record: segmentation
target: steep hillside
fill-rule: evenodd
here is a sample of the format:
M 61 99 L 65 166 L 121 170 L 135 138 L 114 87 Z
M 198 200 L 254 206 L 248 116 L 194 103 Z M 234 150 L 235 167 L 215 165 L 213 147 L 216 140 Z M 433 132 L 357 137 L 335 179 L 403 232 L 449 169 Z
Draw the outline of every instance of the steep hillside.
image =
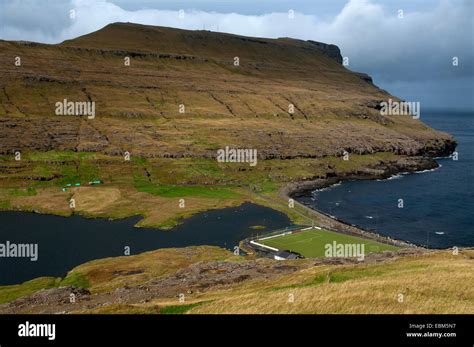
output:
M 338 47 L 315 42 L 289 39 L 262 39 L 202 31 L 191 31 L 122 23 L 115 23 L 93 33 L 56 45 L 0 41 L 0 132 L 2 137 L 0 153 L 4 154 L 19 150 L 59 150 L 90 151 L 116 155 L 125 151 L 149 157 L 214 157 L 218 148 L 233 146 L 258 149 L 260 158 L 322 157 L 329 155 L 341 155 L 344 150 L 360 154 L 379 152 L 413 155 L 439 155 L 451 152 L 455 144 L 448 135 L 435 131 L 409 116 L 381 116 L 377 106 L 383 100 L 396 99 L 371 83 L 370 77 L 349 71 L 342 64 Z M 95 101 L 97 117 L 88 120 L 83 117 L 55 115 L 55 102 L 70 101 Z M 21 57 L 21 66 L 15 66 L 15 57 Z M 131 57 L 130 66 L 123 64 L 126 57 Z M 239 66 L 234 65 L 235 56 L 239 58 Z
M 122 218 L 141 214 L 140 226 L 174 227 L 182 219 L 200 211 L 238 205 L 247 200 L 285 212 L 295 224 L 318 225 L 365 238 L 378 237 L 341 223 L 297 203 L 292 209 L 287 202 L 291 194 L 346 179 L 386 178 L 400 171 L 409 172 L 437 167 L 433 157 L 451 154 L 457 144 L 451 136 L 432 129 L 410 116 L 382 116 L 379 103 L 397 98 L 376 87 L 369 76 L 345 69 L 338 47 L 312 41 L 255 38 L 203 31 L 192 31 L 116 22 L 98 31 L 56 45 L 0 41 L 0 210 L 18 210 L 65 215 L 80 214 L 89 217 Z M 368 255 L 364 264 L 355 264 L 347 259 L 305 259 L 283 263 L 250 255 L 242 258 L 222 249 L 207 246 L 160 250 L 132 256 L 97 260 L 76 267 L 64 278 L 41 278 L 17 285 L 0 287 L 0 313 L 38 312 L 139 313 L 254 313 L 342 313 L 473 312 L 471 277 L 473 250 L 462 250 L 458 257 L 446 251 L 429 251 L 400 243 L 401 251 Z M 258 165 L 249 167 L 248 163 L 221 163 L 216 160 L 217 150 L 228 146 L 258 150 Z M 95 102 L 95 117 L 55 114 L 56 103 L 66 100 Z M 405 305 L 396 301 L 399 293 L 406 296 Z M 77 295 L 77 304 L 69 301 L 71 292 Z M 187 296 L 184 304 L 178 301 L 179 293 Z M 131 154 L 131 160 L 123 160 L 126 150 Z M 342 156 L 346 150 L 350 155 L 347 161 Z M 13 154 L 21 150 L 21 161 Z M 292 294 L 296 301 L 287 303 Z M 182 209 L 180 199 L 187 201 Z

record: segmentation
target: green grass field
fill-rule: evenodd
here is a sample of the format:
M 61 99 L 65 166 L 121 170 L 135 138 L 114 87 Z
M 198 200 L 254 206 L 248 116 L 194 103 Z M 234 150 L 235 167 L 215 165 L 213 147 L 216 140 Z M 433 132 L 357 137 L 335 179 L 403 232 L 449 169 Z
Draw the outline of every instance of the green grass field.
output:
M 307 258 L 320 258 L 325 257 L 325 244 L 331 244 L 335 241 L 339 244 L 365 244 L 365 254 L 384 251 L 387 250 L 396 250 L 397 247 L 373 241 L 326 230 L 315 230 L 313 229 L 293 234 L 272 238 L 265 240 L 257 240 L 257 242 L 281 250 L 289 250 L 300 254 Z

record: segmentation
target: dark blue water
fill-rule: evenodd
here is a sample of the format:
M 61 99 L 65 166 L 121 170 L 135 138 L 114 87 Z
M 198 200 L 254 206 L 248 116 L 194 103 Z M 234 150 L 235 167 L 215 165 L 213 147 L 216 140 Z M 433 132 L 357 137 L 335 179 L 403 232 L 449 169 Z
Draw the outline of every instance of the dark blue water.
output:
M 474 195 L 473 191 L 474 171 L 474 112 L 434 111 L 423 111 L 422 120 L 433 128 L 453 134 L 458 143 L 459 160 L 455 161 L 447 158 L 437 160 L 442 167 L 434 171 L 404 175 L 390 180 L 378 181 L 349 181 L 325 190 L 313 192 L 299 201 L 337 217 L 347 222 L 369 229 L 374 229 L 381 234 L 435 248 L 445 248 L 455 246 L 474 246 Z M 404 207 L 398 209 L 398 199 L 403 199 Z
M 140 218 L 131 218 L 112 221 L 105 219 L 88 219 L 78 216 L 64 217 L 18 212 L 0 212 L 0 243 L 4 243 L 8 240 L 13 243 L 37 243 L 39 248 L 39 256 L 36 263 L 24 258 L 0 258 L 0 285 L 20 283 L 27 280 L 42 276 L 64 276 L 66 272 L 78 265 L 93 259 L 124 255 L 124 247 L 129 246 L 132 255 L 161 248 L 193 246 L 194 245 L 213 245 L 232 249 L 243 239 L 258 232 L 249 227 L 258 225 L 267 226 L 266 230 L 279 229 L 292 224 L 286 215 L 274 210 L 254 204 L 246 203 L 241 206 L 205 212 L 186 219 L 183 223 L 169 231 L 149 228 L 133 228 Z

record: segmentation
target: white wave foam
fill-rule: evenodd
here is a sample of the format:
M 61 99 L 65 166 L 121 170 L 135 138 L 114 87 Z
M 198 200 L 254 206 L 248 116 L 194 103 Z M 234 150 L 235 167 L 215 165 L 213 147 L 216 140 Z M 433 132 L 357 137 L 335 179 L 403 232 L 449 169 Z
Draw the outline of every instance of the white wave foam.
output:
M 331 189 L 342 184 L 342 181 L 340 181 L 336 183 L 326 187 L 314 190 L 313 192 L 317 192 L 326 191 Z
M 391 176 L 387 178 L 382 179 L 378 179 L 375 181 L 385 181 L 399 179 L 403 177 L 403 173 L 399 173 L 401 174 L 398 174 Z
M 429 172 L 435 171 L 436 170 L 442 167 L 442 166 L 440 163 L 439 166 L 435 168 L 431 169 L 424 170 L 413 172 L 416 174 L 424 173 Z

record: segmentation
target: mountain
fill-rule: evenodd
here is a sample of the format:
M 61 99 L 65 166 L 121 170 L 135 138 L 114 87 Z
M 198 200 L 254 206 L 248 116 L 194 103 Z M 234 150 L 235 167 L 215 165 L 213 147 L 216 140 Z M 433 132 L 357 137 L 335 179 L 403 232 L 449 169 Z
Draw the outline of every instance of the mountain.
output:
M 0 313 L 78 312 L 101 313 L 223 313 L 376 313 L 433 313 L 472 312 L 472 303 L 465 300 L 469 291 L 467 270 L 473 250 L 462 249 L 457 257 L 446 251 L 430 251 L 380 236 L 343 223 L 300 204 L 290 206 L 288 198 L 294 194 L 349 179 L 386 178 L 401 171 L 408 172 L 437 167 L 433 157 L 448 155 L 457 147 L 451 135 L 432 129 L 410 115 L 382 115 L 381 103 L 400 99 L 377 87 L 367 74 L 352 72 L 342 64 L 340 49 L 334 45 L 288 38 L 266 39 L 203 31 L 193 31 L 115 22 L 96 32 L 54 45 L 20 41 L 0 41 L 0 209 L 92 217 L 122 218 L 140 215 L 139 226 L 170 228 L 196 212 L 253 202 L 285 213 L 293 224 L 318 226 L 361 238 L 372 238 L 401 247 L 397 251 L 377 252 L 356 263 L 347 259 L 302 259 L 283 262 L 261 257 L 248 249 L 244 258 L 221 248 L 206 246 L 159 250 L 130 256 L 101 259 L 79 265 L 63 278 L 41 277 L 21 284 L 0 287 Z M 217 151 L 228 146 L 258 150 L 258 164 L 217 162 Z M 63 101 L 70 102 L 95 102 L 94 117 L 56 114 Z M 409 296 L 404 306 L 395 299 L 400 292 Z M 186 304 L 180 306 L 177 295 L 186 292 Z M 78 297 L 77 305 L 68 302 L 71 292 Z M 124 161 L 122 155 L 130 151 L 133 160 Z M 296 302 L 288 305 L 288 296 L 295 294 Z M 21 161 L 12 155 L 21 150 Z M 265 226 L 255 225 L 256 232 Z
M 129 23 L 116 23 L 111 24 L 96 32 L 63 42 L 61 46 L 67 47 L 88 48 L 143 53 L 170 53 L 197 59 L 204 58 L 229 62 L 236 56 L 240 56 L 247 62 L 260 63 L 265 62 L 283 64 L 296 67 L 300 64 L 294 59 L 294 55 L 306 60 L 308 64 L 314 64 L 316 56 L 321 54 L 334 59 L 340 63 L 342 62 L 338 46 L 311 41 L 298 40 L 289 38 L 271 39 L 246 37 L 230 34 L 205 31 L 194 31 Z
M 379 102 L 398 99 L 375 86 L 369 76 L 351 71 L 341 65 L 342 58 L 338 46 L 287 38 L 271 39 L 255 38 L 205 31 L 193 31 L 125 23 L 113 23 L 98 31 L 55 45 L 21 42 L 0 41 L 0 67 L 2 74 L 0 85 L 0 131 L 2 138 L 1 154 L 21 150 L 49 151 L 54 150 L 89 151 L 115 155 L 128 151 L 145 157 L 214 157 L 218 148 L 229 146 L 258 149 L 260 158 L 310 158 L 340 155 L 344 152 L 363 154 L 386 152 L 407 155 L 443 155 L 453 151 L 455 143 L 449 135 L 433 130 L 409 116 L 381 116 Z M 64 101 L 94 101 L 96 117 L 92 120 L 73 116 L 55 115 L 56 103 Z M 21 66 L 14 65 L 15 57 L 21 57 Z M 130 57 L 130 67 L 124 64 L 126 57 Z

